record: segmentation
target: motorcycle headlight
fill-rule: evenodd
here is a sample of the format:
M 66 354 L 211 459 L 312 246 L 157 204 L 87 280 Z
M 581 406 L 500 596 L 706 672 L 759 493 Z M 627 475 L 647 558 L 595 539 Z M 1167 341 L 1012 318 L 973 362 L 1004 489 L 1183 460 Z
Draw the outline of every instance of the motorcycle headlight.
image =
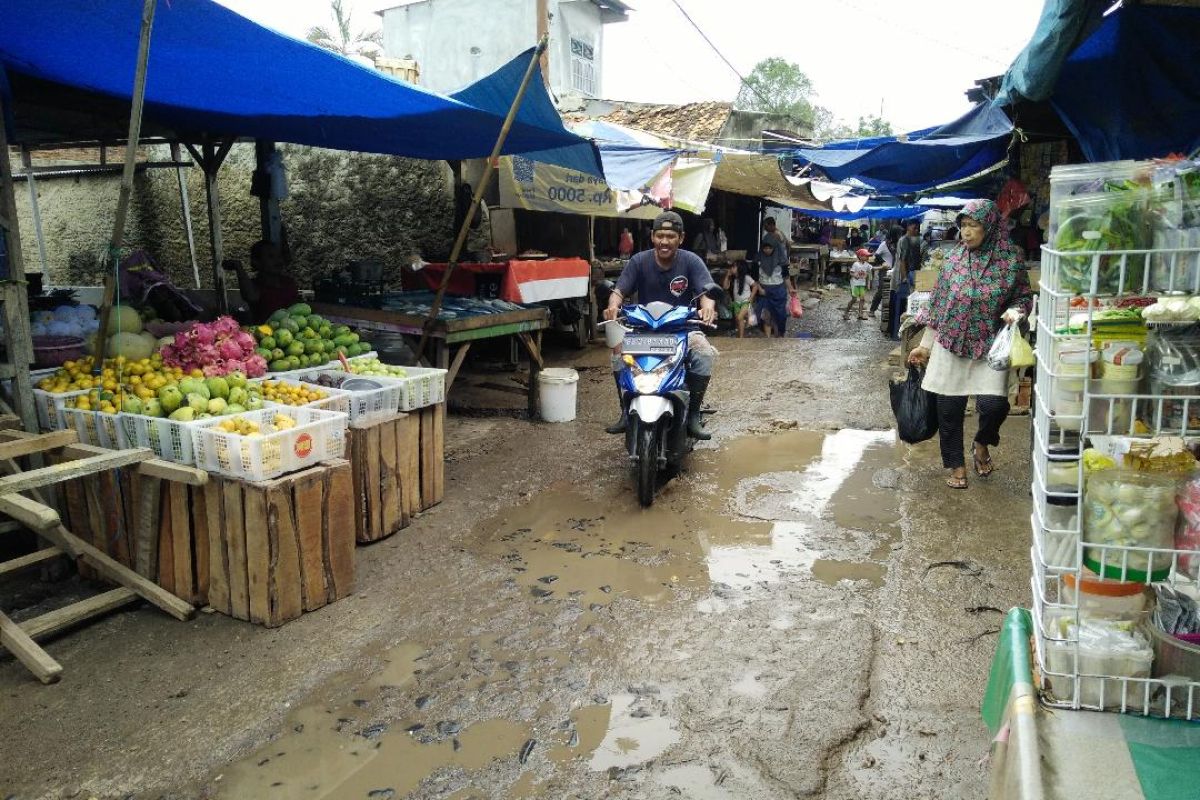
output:
M 649 372 L 644 372 L 633 377 L 633 382 L 635 390 L 640 394 L 655 394 L 658 390 L 666 373 L 656 370 Z

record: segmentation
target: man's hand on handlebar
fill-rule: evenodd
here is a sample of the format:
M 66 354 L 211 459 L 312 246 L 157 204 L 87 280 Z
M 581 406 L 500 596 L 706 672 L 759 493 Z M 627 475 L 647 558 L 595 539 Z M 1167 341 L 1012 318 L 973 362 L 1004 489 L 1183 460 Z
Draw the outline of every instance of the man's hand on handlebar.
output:
M 615 305 L 610 304 L 603 312 L 603 316 L 606 321 L 611 321 L 615 320 L 619 312 L 620 308 L 619 304 Z
M 714 302 L 709 298 L 704 298 L 701 302 L 699 307 L 697 313 L 701 321 L 707 325 L 714 326 L 717 318 L 717 314 Z

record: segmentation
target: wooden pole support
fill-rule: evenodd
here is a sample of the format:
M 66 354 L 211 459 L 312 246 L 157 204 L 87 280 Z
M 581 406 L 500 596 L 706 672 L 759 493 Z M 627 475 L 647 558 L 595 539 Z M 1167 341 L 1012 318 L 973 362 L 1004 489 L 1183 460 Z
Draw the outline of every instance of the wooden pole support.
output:
M 18 625 L 2 612 L 0 612 L 0 645 L 8 650 L 44 684 L 54 683 L 60 679 L 63 667 L 51 657 Z

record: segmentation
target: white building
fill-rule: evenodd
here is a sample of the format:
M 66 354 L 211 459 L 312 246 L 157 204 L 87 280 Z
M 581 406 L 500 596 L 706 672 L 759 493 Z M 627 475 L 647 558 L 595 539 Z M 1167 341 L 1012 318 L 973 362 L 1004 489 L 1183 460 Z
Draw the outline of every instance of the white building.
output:
M 601 61 L 604 25 L 625 20 L 629 9 L 621 0 L 401 0 L 396 6 L 381 10 L 384 56 L 415 61 L 420 69 L 420 85 L 441 92 L 452 92 L 482 78 L 537 43 L 541 29 L 549 31 L 548 72 L 550 89 L 556 97 L 601 97 Z M 539 26 L 539 14 L 545 15 Z

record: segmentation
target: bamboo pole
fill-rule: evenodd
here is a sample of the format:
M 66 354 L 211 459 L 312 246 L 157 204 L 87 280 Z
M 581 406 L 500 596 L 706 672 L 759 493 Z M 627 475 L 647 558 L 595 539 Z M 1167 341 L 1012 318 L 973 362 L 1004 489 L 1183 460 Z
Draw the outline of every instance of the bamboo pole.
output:
M 451 254 L 428 316 L 424 324 L 421 338 L 415 354 L 415 362 L 419 364 L 427 344 L 430 332 L 436 322 L 451 277 L 469 233 L 471 221 L 494 171 L 500 152 L 512 126 L 533 74 L 548 43 L 548 37 L 543 35 L 534 51 L 519 88 L 507 114 L 482 176 L 476 185 L 470 205 L 467 210 L 452 248 Z
M 135 72 L 130 115 L 122 180 L 108 257 L 114 257 L 122 244 L 135 170 L 136 152 L 139 140 L 144 99 L 150 39 L 157 0 L 144 0 L 141 22 L 139 45 Z M 106 354 L 107 336 L 107 326 L 116 290 L 117 277 L 115 263 L 113 272 L 106 275 L 105 288 L 100 313 L 100 325 L 97 335 L 93 373 L 97 374 L 101 371 Z

